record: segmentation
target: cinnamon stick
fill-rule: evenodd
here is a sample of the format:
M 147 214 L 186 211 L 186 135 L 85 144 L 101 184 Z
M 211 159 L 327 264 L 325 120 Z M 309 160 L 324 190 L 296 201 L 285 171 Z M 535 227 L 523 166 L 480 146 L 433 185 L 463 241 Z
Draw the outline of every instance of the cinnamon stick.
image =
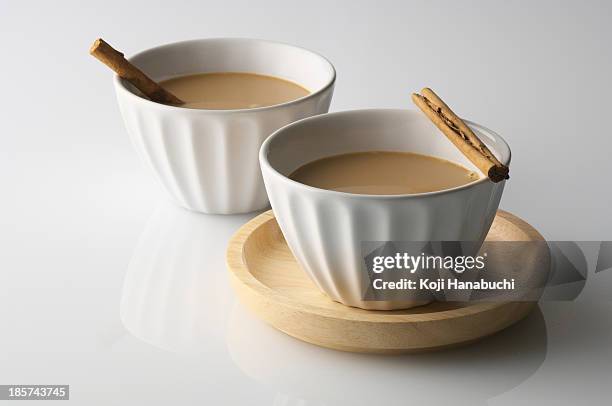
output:
M 95 41 L 90 49 L 90 54 L 105 64 L 118 74 L 117 75 L 131 83 L 146 96 L 153 101 L 164 104 L 178 106 L 184 104 L 182 100 L 166 90 L 150 78 L 139 69 L 126 60 L 123 54 L 113 48 L 106 42 L 100 38 Z
M 502 181 L 509 178 L 509 168 L 500 162 L 484 143 L 477 136 L 464 121 L 455 114 L 446 103 L 429 88 L 423 88 L 420 94 L 412 93 L 412 100 L 447 137 L 475 166 L 489 177 L 495 183 Z

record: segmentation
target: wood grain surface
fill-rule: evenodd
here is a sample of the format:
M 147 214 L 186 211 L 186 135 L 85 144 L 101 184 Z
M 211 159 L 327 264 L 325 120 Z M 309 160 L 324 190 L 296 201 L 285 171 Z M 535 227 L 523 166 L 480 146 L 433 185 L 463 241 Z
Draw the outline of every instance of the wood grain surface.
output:
M 346 306 L 331 300 L 314 285 L 300 268 L 285 242 L 271 210 L 258 216 L 240 228 L 230 241 L 227 250 L 227 264 L 233 286 L 241 302 L 267 323 L 291 336 L 316 345 L 346 351 L 373 353 L 397 353 L 430 351 L 470 343 L 495 333 L 522 319 L 536 306 L 536 302 L 499 302 L 475 303 L 436 302 L 423 306 L 405 310 L 387 311 L 370 311 Z M 507 212 L 499 211 L 487 237 L 487 241 L 544 241 L 543 237 L 531 226 L 519 218 Z M 519 267 L 527 276 L 535 273 L 536 267 L 549 266 L 545 263 L 529 261 Z M 520 255 L 514 260 L 522 261 Z

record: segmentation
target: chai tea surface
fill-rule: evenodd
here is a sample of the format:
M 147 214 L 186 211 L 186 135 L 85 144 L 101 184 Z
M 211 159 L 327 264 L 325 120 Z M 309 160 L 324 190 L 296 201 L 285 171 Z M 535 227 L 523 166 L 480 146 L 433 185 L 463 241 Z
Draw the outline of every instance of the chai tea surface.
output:
M 290 178 L 301 183 L 318 188 L 358 194 L 389 195 L 423 193 L 448 189 L 464 185 L 479 179 L 479 175 L 456 163 L 430 156 L 415 153 L 384 151 L 374 151 L 343 154 L 324 158 L 311 162 L 300 167 L 291 174 Z
M 215 110 L 224 109 L 245 109 L 269 106 L 285 103 L 308 95 L 309 91 L 295 83 L 275 77 L 250 73 L 205 73 L 181 76 L 160 82 L 161 86 L 185 102 L 181 107 L 197 109 L 211 109 Z

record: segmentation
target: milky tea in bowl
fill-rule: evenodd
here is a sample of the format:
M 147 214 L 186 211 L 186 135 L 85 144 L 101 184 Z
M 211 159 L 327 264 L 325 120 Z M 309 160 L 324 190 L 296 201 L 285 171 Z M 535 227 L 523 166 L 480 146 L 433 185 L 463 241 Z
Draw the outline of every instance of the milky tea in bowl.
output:
M 291 179 L 307 185 L 319 188 L 357 194 L 380 195 L 395 195 L 425 193 L 454 188 L 465 185 L 479 179 L 478 175 L 459 164 L 443 159 L 417 153 L 392 151 L 369 151 L 341 154 L 316 160 L 301 166 L 290 175 Z
M 239 109 L 246 109 L 271 106 L 286 103 L 306 96 L 311 93 L 302 86 L 287 80 L 272 76 L 245 72 L 220 72 L 216 73 L 203 73 L 180 76 L 162 81 L 160 85 L 178 97 L 185 102 L 181 107 L 196 109 L 226 110 Z

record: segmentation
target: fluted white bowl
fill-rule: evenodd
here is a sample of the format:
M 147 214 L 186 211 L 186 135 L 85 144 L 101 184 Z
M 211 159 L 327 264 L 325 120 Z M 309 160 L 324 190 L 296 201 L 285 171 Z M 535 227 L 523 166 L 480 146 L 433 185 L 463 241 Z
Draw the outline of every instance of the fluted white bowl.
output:
M 347 305 L 368 309 L 385 310 L 406 308 L 425 303 L 433 299 L 427 292 L 415 292 L 412 298 L 404 292 L 401 300 L 363 300 L 369 280 L 363 276 L 361 243 L 369 241 L 483 241 L 491 225 L 500 201 L 505 182 L 493 183 L 486 177 L 469 184 L 451 189 L 427 193 L 389 196 L 352 194 L 315 188 L 291 180 L 288 175 L 304 164 L 321 158 L 344 153 L 378 150 L 414 152 L 439 157 L 459 163 L 473 171 L 480 172 L 422 113 L 409 110 L 374 109 L 349 111 L 322 115 L 301 120 L 281 128 L 264 142 L 260 151 L 260 164 L 273 211 L 289 247 L 301 266 L 318 287 L 332 299 Z M 508 164 L 510 160 L 510 148 L 500 136 L 481 126 L 469 123 L 483 141 L 503 163 Z
M 114 81 L 119 106 L 132 143 L 144 162 L 151 168 L 165 190 L 179 205 L 192 210 L 207 213 L 225 214 L 249 212 L 267 207 L 268 202 L 258 163 L 258 151 L 263 141 L 275 130 L 293 121 L 328 111 L 335 81 L 335 70 L 329 61 L 316 53 L 298 47 L 275 42 L 251 39 L 222 38 L 185 41 L 149 49 L 130 58 L 131 62 L 157 81 L 181 75 L 210 72 L 248 72 L 274 76 L 298 83 L 311 92 L 305 97 L 279 105 L 249 109 L 223 110 L 190 109 L 159 104 L 142 97 L 130 84 L 118 77 Z

